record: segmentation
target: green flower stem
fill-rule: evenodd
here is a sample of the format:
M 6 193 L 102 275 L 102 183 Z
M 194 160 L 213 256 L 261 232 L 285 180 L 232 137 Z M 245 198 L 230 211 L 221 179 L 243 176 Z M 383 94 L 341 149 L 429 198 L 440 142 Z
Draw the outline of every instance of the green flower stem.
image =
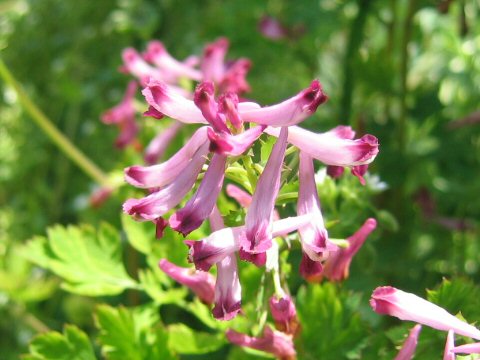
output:
M 13 76 L 0 57 L 0 76 L 7 84 L 13 88 L 16 93 L 21 104 L 34 121 L 50 139 L 54 143 L 59 147 L 62 152 L 80 168 L 83 172 L 102 186 L 112 186 L 106 174 L 100 169 L 87 157 L 64 135 L 60 132 L 40 109 L 36 106 Z

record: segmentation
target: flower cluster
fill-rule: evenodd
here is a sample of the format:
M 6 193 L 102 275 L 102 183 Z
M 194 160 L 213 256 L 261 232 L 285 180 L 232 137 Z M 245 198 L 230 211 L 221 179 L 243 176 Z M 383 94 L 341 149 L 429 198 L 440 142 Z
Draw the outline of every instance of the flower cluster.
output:
M 167 117 L 174 120 L 173 125 L 157 137 L 147 149 L 164 148 L 180 126 L 198 124 L 192 136 L 176 154 L 162 163 L 147 166 L 137 165 L 125 168 L 125 179 L 129 184 L 149 191 L 145 197 L 129 199 L 123 205 L 123 211 L 140 221 L 152 221 L 156 226 L 157 237 L 161 237 L 166 226 L 186 236 L 209 220 L 211 234 L 199 241 L 185 240 L 188 249 L 188 260 L 194 264 L 195 269 L 180 268 L 166 259 L 160 260 L 160 268 L 178 282 L 187 286 L 206 304 L 213 304 L 212 315 L 219 320 L 231 320 L 241 311 L 241 287 L 236 256 L 260 267 L 264 266 L 274 276 L 275 292 L 268 303 L 277 331 L 266 327 L 262 338 L 254 338 L 230 330 L 226 335 L 231 342 L 270 352 L 280 358 L 294 358 L 293 336 L 298 332 L 299 326 L 294 303 L 280 282 L 277 239 L 297 230 L 303 254 L 299 273 L 307 280 L 329 279 L 333 281 L 343 281 L 348 275 L 350 262 L 376 224 L 375 219 L 368 219 L 358 232 L 346 240 L 347 248 L 340 248 L 329 239 L 322 213 L 315 180 L 314 159 L 319 161 L 339 173 L 346 167 L 364 183 L 363 175 L 378 153 L 379 143 L 373 135 L 366 135 L 355 139 L 355 133 L 349 126 L 340 126 L 323 133 L 315 133 L 297 126 L 328 99 L 320 83 L 316 80 L 292 97 L 274 105 L 263 107 L 254 102 L 244 100 L 239 96 L 250 88 L 244 77 L 251 63 L 245 59 L 225 63 L 228 41 L 221 39 L 207 46 L 202 57 L 179 62 L 170 56 L 159 42 L 151 42 L 142 56 L 131 48 L 124 51 L 124 71 L 135 76 L 143 87 L 142 93 L 149 107 L 145 115 L 160 119 Z M 226 227 L 216 205 L 229 170 L 242 168 L 251 181 L 246 187 L 250 194 L 231 182 L 225 186 L 226 193 L 238 201 L 246 210 L 244 224 L 234 227 Z M 281 218 L 274 207 L 282 184 L 282 176 L 287 148 L 289 155 L 298 159 L 298 185 L 297 216 Z M 276 139 L 265 165 L 254 164 L 254 156 L 248 150 L 262 137 L 272 136 Z M 192 94 L 178 86 L 183 78 L 199 82 Z M 182 208 L 177 208 L 193 189 L 194 193 Z M 216 280 L 207 272 L 216 266 Z M 152 155 L 147 160 L 148 164 L 156 157 Z M 118 118 L 124 115 L 119 107 Z

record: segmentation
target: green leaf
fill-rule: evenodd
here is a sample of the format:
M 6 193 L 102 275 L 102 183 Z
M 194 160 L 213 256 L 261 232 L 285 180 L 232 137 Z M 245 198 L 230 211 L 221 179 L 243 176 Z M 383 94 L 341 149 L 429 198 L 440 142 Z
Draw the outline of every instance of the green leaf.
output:
M 96 325 L 100 332 L 99 336 L 99 340 L 102 345 L 102 352 L 105 357 L 110 360 L 138 360 L 175 359 L 167 345 L 168 341 L 168 335 L 159 323 L 159 319 L 156 307 L 141 307 L 133 309 L 128 309 L 124 307 L 114 308 L 107 305 L 100 305 L 97 309 L 95 319 Z
M 154 300 L 157 305 L 170 304 L 177 304 L 183 301 L 187 294 L 189 290 L 185 287 L 171 288 L 167 290 L 162 288 L 161 284 L 161 280 L 158 276 L 157 273 L 149 269 L 145 270 L 140 270 L 139 275 L 139 279 L 142 286 L 146 293 Z
M 30 353 L 24 357 L 24 359 L 39 360 L 95 360 L 96 358 L 90 342 L 86 334 L 75 326 L 71 325 L 65 325 L 63 334 L 53 331 L 39 335 L 33 339 L 29 346 Z
M 23 254 L 31 261 L 50 270 L 63 279 L 62 287 L 69 292 L 90 296 L 116 295 L 128 288 L 138 288 L 138 284 L 128 275 L 122 262 L 121 245 L 118 231 L 108 224 L 102 224 L 97 232 L 93 227 L 86 225 L 78 227 L 72 226 L 64 227 L 59 225 L 49 228 L 47 232 L 48 238 L 35 238 L 29 242 L 23 250 Z
M 123 229 L 126 233 L 128 241 L 135 249 L 142 253 L 147 254 L 151 252 L 151 243 L 154 238 L 155 240 L 155 230 L 153 225 L 149 222 L 143 222 L 135 221 L 131 216 L 126 214 L 122 214 L 122 225 Z
M 334 284 L 326 283 L 321 285 L 315 285 L 300 289 L 297 298 L 297 310 L 303 328 L 301 340 L 306 353 L 305 358 L 317 358 L 320 354 L 322 359 L 337 359 L 351 357 L 353 353 L 358 353 L 364 345 L 366 331 L 358 313 L 359 297 L 352 293 L 339 290 Z
M 168 328 L 169 338 L 168 342 L 171 349 L 178 353 L 185 354 L 201 354 L 216 351 L 226 343 L 224 335 L 219 333 L 215 334 L 211 334 L 203 332 L 195 331 L 183 324 L 172 324 Z

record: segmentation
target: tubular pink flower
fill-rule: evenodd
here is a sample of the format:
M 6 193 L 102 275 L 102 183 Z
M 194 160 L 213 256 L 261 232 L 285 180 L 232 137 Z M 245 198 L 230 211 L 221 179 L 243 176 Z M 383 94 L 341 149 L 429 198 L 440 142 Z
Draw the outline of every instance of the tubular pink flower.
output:
M 224 72 L 224 65 L 225 57 L 229 47 L 229 41 L 225 38 L 220 38 L 213 43 L 206 46 L 204 52 L 200 67 L 203 75 L 203 79 L 208 81 L 212 81 L 218 84 L 222 79 Z
M 135 77 L 140 80 L 141 83 L 146 83 L 149 78 L 153 78 L 157 80 L 162 80 L 162 76 L 161 72 L 148 64 L 143 59 L 140 55 L 135 49 L 131 48 L 127 48 L 123 50 L 122 55 L 124 66 L 125 71 L 129 73 Z
M 313 80 L 309 88 L 303 90 L 295 96 L 278 104 L 254 110 L 243 112 L 241 114 L 243 121 L 252 122 L 259 124 L 267 125 L 275 127 L 295 125 L 313 114 L 319 105 L 323 104 L 327 99 L 318 80 Z
M 411 330 L 409 334 L 402 347 L 397 355 L 394 359 L 395 360 L 411 360 L 413 357 L 417 346 L 418 338 L 419 334 L 421 330 L 421 325 L 417 324 Z
M 165 259 L 161 259 L 159 263 L 160 269 L 170 277 L 179 283 L 188 287 L 206 304 L 212 304 L 214 301 L 214 288 L 215 278 L 209 273 L 187 268 L 180 267 L 172 263 Z
M 243 122 L 238 112 L 238 103 L 239 103 L 237 94 L 233 92 L 228 92 L 223 95 L 219 97 L 218 102 L 219 107 L 218 108 L 219 112 L 223 113 L 233 126 L 238 130 L 242 128 Z
M 150 41 L 147 46 L 147 50 L 143 55 L 145 60 L 151 62 L 163 71 L 164 75 L 168 75 L 172 82 L 176 82 L 179 78 L 183 77 L 198 81 L 202 80 L 202 75 L 200 71 L 195 69 L 187 64 L 180 62 L 171 56 L 160 41 Z
M 136 81 L 131 81 L 128 85 L 122 102 L 104 113 L 101 118 L 102 122 L 106 124 L 115 124 L 120 128 L 120 133 L 116 140 L 116 147 L 123 148 L 134 140 L 138 132 L 138 128 L 135 119 L 134 97 L 138 87 Z
M 175 122 L 167 128 L 158 134 L 148 145 L 145 151 L 144 155 L 144 159 L 146 163 L 151 165 L 157 163 L 160 158 L 162 157 L 168 146 L 179 132 L 183 125 L 183 123 L 179 122 Z
M 161 216 L 180 203 L 183 198 L 192 188 L 205 161 L 208 150 L 207 143 L 199 148 L 192 159 L 185 168 L 182 173 L 172 183 L 158 191 L 153 193 L 142 199 L 130 199 L 125 202 L 123 206 L 124 212 L 134 216 L 138 219 L 149 220 L 154 220 Z
M 210 128 L 208 130 L 208 137 L 210 141 L 210 151 L 220 154 L 231 156 L 238 156 L 245 152 L 262 134 L 266 126 L 255 126 L 237 135 L 232 135 L 228 133 L 224 132 L 219 133 Z
M 252 196 L 248 193 L 237 186 L 232 184 L 228 184 L 226 187 L 226 192 L 228 196 L 236 200 L 241 206 L 246 208 L 249 207 L 252 201 Z
M 342 281 L 348 278 L 350 264 L 355 254 L 358 252 L 368 236 L 376 227 L 377 223 L 375 219 L 369 217 L 357 232 L 347 239 L 349 243 L 349 247 L 345 249 L 339 249 L 331 254 L 326 261 L 324 265 L 324 276 L 328 278 L 331 281 Z
M 436 329 L 445 331 L 452 330 L 458 334 L 476 339 L 480 339 L 480 330 L 450 314 L 444 309 L 436 305 L 413 294 L 405 292 L 389 286 L 375 288 L 370 300 L 370 304 L 375 312 L 397 317 L 401 320 L 413 321 Z
M 185 206 L 170 217 L 169 222 L 170 226 L 175 230 L 181 233 L 185 236 L 199 227 L 212 211 L 220 191 L 222 187 L 225 174 L 226 157 L 222 155 L 214 154 L 205 175 L 196 192 L 189 200 Z
M 250 86 L 246 80 L 246 76 L 251 67 L 251 61 L 247 59 L 242 58 L 235 61 L 226 67 L 223 77 L 219 84 L 219 88 L 224 92 L 229 92 L 239 94 L 250 91 Z
M 228 340 L 232 343 L 237 345 L 267 352 L 272 354 L 279 359 L 284 360 L 292 360 L 296 359 L 296 353 L 293 342 L 292 337 L 281 332 L 274 330 L 267 326 L 264 330 L 264 333 L 262 337 L 251 337 L 231 329 L 227 330 L 226 335 Z
M 276 296 L 272 296 L 269 301 L 270 311 L 274 320 L 276 327 L 278 330 L 288 334 L 295 335 L 299 329 L 299 324 L 297 316 L 296 308 L 293 302 L 289 296 L 285 295 L 284 297 L 278 298 Z
M 451 352 L 455 354 L 457 353 L 466 354 L 480 354 L 480 343 L 474 343 L 470 344 L 467 344 L 458 346 L 451 349 Z
M 160 164 L 146 167 L 140 166 L 132 166 L 125 169 L 125 180 L 132 185 L 141 188 L 160 188 L 170 184 L 182 173 L 191 161 L 193 156 L 197 153 L 202 146 L 207 146 L 207 127 L 201 127 L 195 132 L 184 146 L 174 155 L 168 160 Z M 206 155 L 207 151 L 204 150 L 201 154 Z
M 288 128 L 282 128 L 279 138 L 273 148 L 264 170 L 259 179 L 254 193 L 252 198 L 252 202 L 247 213 L 245 223 L 245 231 L 240 240 L 240 257 L 245 260 L 250 260 L 247 254 L 259 254 L 263 253 L 271 247 L 272 237 L 272 216 L 276 199 L 280 185 L 280 178 L 285 151 L 288 132 Z
M 455 360 L 456 356 L 455 355 L 452 351 L 455 346 L 454 341 L 454 333 L 451 329 L 450 331 L 449 329 L 446 341 L 444 353 L 443 360 Z
M 320 261 L 314 261 L 305 253 L 303 253 L 300 265 L 299 272 L 302 277 L 309 282 L 314 282 L 312 283 L 320 282 L 322 278 L 323 266 Z
M 227 256 L 239 250 L 240 237 L 245 231 L 244 225 L 239 227 L 216 229 L 207 237 L 198 241 L 187 240 L 185 243 L 189 248 L 189 261 L 195 263 L 196 268 L 200 270 L 207 271 L 214 265 Z M 281 236 L 293 231 L 304 225 L 311 220 L 311 216 L 302 216 L 300 217 L 293 217 L 287 218 L 273 222 L 272 233 L 272 237 Z
M 312 222 L 299 229 L 299 232 L 302 243 L 302 250 L 314 261 L 322 261 L 328 254 L 328 252 L 337 250 L 337 246 L 329 242 L 328 238 L 328 234 L 326 229 L 321 211 L 315 180 L 315 176 L 313 164 L 313 158 L 309 155 L 300 150 L 299 157 L 300 161 L 299 168 L 299 188 L 297 208 L 298 215 L 310 214 L 312 217 Z
M 195 106 L 194 102 L 185 98 L 168 85 L 160 81 L 153 79 L 151 79 L 144 90 L 142 92 L 148 104 L 158 112 L 169 117 L 184 123 L 201 123 L 206 124 L 208 123 L 197 106 Z
M 195 91 L 194 97 L 194 101 L 195 105 L 199 108 L 202 114 L 205 118 L 212 126 L 217 132 L 231 133 L 226 125 L 224 117 L 218 113 L 218 107 L 214 97 L 214 91 L 215 93 L 213 82 L 207 81 L 199 84 Z
M 215 305 L 212 311 L 213 316 L 217 319 L 222 320 L 232 320 L 241 310 L 241 287 L 238 275 L 238 270 L 236 257 L 235 253 L 227 256 L 217 263 L 217 277 L 215 285 Z
M 377 138 L 371 135 L 364 135 L 362 138 L 354 140 L 346 139 L 339 136 L 337 131 L 331 131 L 324 133 L 314 133 L 296 126 L 290 126 L 289 131 L 288 142 L 309 154 L 314 158 L 328 165 L 343 166 L 353 166 L 367 164 L 373 161 L 377 154 L 379 145 Z M 265 131 L 271 135 L 278 136 L 279 132 L 276 128 L 268 127 Z

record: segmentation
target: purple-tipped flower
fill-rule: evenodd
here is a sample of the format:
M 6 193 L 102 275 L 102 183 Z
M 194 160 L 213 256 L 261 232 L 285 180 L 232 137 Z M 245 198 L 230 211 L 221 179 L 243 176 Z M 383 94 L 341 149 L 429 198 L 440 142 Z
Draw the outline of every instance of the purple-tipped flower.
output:
M 155 64 L 162 72 L 167 81 L 177 82 L 179 78 L 188 78 L 199 82 L 202 78 L 201 72 L 190 65 L 177 60 L 171 56 L 160 41 L 150 41 L 147 46 L 147 50 L 143 55 L 145 60 Z
M 419 334 L 421 330 L 421 325 L 417 324 L 411 330 L 409 334 L 402 347 L 397 355 L 394 360 L 411 360 L 413 357 L 417 346 L 418 338 Z
M 241 310 L 241 287 L 238 275 L 238 270 L 236 256 L 234 253 L 225 257 L 224 259 L 217 263 L 217 277 L 215 287 L 215 305 L 212 311 L 214 318 L 221 320 L 232 320 Z
M 369 217 L 357 232 L 347 239 L 349 243 L 348 249 L 339 249 L 331 254 L 324 265 L 324 270 L 323 274 L 331 281 L 342 281 L 349 277 L 349 272 L 350 264 L 355 254 L 358 252 L 368 236 L 376 227 L 377 223 L 375 219 Z
M 203 79 L 208 81 L 212 81 L 218 84 L 222 79 L 225 71 L 224 66 L 225 57 L 229 47 L 229 41 L 225 38 L 220 38 L 213 43 L 206 46 L 204 52 L 200 67 L 203 74 Z
M 208 139 L 207 136 L 207 127 L 201 127 L 195 132 L 184 146 L 173 156 L 168 160 L 160 164 L 146 167 L 142 166 L 132 166 L 125 169 L 125 180 L 132 185 L 141 188 L 161 188 L 170 184 L 184 172 L 194 156 L 202 146 L 206 147 Z M 207 152 L 205 148 L 201 154 L 206 155 Z
M 250 91 L 250 86 L 247 81 L 246 77 L 252 65 L 251 61 L 248 59 L 242 58 L 235 61 L 231 62 L 225 67 L 225 71 L 222 79 L 219 84 L 220 91 L 227 93 L 234 93 L 239 94 Z
M 154 137 L 147 147 L 144 154 L 144 159 L 147 164 L 153 164 L 157 163 L 159 159 L 163 156 L 168 146 L 179 132 L 183 125 L 181 122 L 174 122 L 174 123 Z
M 227 92 L 227 93 L 219 97 L 218 102 L 219 107 L 218 110 L 223 113 L 230 123 L 238 130 L 242 128 L 243 122 L 238 112 L 238 104 L 239 102 L 237 93 L 231 92 Z
M 319 105 L 323 104 L 328 99 L 323 90 L 319 80 L 314 80 L 308 88 L 303 90 L 295 96 L 278 104 L 254 110 L 242 112 L 241 114 L 243 121 L 251 122 L 276 127 L 291 126 L 297 124 L 313 114 Z
M 397 317 L 401 320 L 413 321 L 436 329 L 445 331 L 452 330 L 456 333 L 476 339 L 480 339 L 480 330 L 450 314 L 444 309 L 436 305 L 413 294 L 388 286 L 375 289 L 370 300 L 370 304 L 375 312 Z
M 237 345 L 267 352 L 282 360 L 292 360 L 296 359 L 296 353 L 293 342 L 292 337 L 281 332 L 274 330 L 267 326 L 264 330 L 264 333 L 262 337 L 251 337 L 231 329 L 227 330 L 226 335 L 228 340 L 232 343 Z
M 206 160 L 206 156 L 208 152 L 208 145 L 204 143 L 198 150 L 180 175 L 172 182 L 167 186 L 141 199 L 130 199 L 125 202 L 123 206 L 124 212 L 134 216 L 138 219 L 149 220 L 154 220 L 161 216 L 180 203 L 184 196 L 190 191 L 194 184 L 202 167 Z
M 118 126 L 120 130 L 120 134 L 117 138 L 115 143 L 118 148 L 123 148 L 132 142 L 135 138 L 138 132 L 138 128 L 135 119 L 134 97 L 138 87 L 136 81 L 131 81 L 128 86 L 122 102 L 104 113 L 101 118 L 105 124 L 114 124 Z
M 300 265 L 299 272 L 302 277 L 309 282 L 317 283 L 321 281 L 323 277 L 323 266 L 320 261 L 315 261 L 310 258 L 306 253 L 303 253 Z
M 214 289 L 215 279 L 211 274 L 193 269 L 180 267 L 172 263 L 165 259 L 161 259 L 159 263 L 160 269 L 170 277 L 179 283 L 188 287 L 206 304 L 212 304 L 214 301 Z
M 445 346 L 443 360 L 455 360 L 456 356 L 455 355 L 452 351 L 455 346 L 454 341 L 454 332 L 451 330 L 449 330 L 448 333 Z
M 170 217 L 169 222 L 171 227 L 185 236 L 199 227 L 212 211 L 220 191 L 222 187 L 225 173 L 226 157 L 222 155 L 214 154 L 208 168 L 200 185 L 196 192 L 190 199 L 185 206 Z
M 210 151 L 230 156 L 239 156 L 252 146 L 252 145 L 261 135 L 266 126 L 256 126 L 237 135 L 233 135 L 223 132 L 219 133 L 210 128 L 208 130 L 208 137 L 210 141 Z
M 344 138 L 334 129 L 328 132 L 322 133 L 314 133 L 296 126 L 291 126 L 289 129 L 288 142 L 310 155 L 314 158 L 328 165 L 343 166 L 353 166 L 367 164 L 373 161 L 377 154 L 379 145 L 377 138 L 371 135 L 365 135 L 359 139 L 353 140 Z M 267 127 L 266 132 L 277 137 L 279 133 L 278 129 Z
M 194 97 L 194 101 L 195 105 L 199 108 L 201 112 L 204 117 L 213 128 L 218 132 L 223 132 L 230 133 L 225 121 L 225 118 L 218 113 L 218 106 L 216 101 L 214 97 L 215 93 L 214 86 L 213 82 L 207 81 L 199 84 L 195 91 Z
M 297 206 L 297 211 L 298 215 L 310 214 L 312 217 L 312 222 L 299 229 L 300 238 L 301 238 L 303 251 L 314 261 L 320 261 L 327 257 L 329 252 L 337 250 L 337 246 L 329 242 L 327 231 L 325 227 L 323 217 L 321 211 L 315 180 L 315 176 L 313 164 L 313 160 L 310 155 L 300 151 L 299 178 L 300 183 Z
M 272 239 L 272 216 L 276 199 L 280 185 L 280 178 L 286 147 L 286 141 L 288 133 L 288 128 L 282 128 L 281 134 L 273 148 L 264 170 L 259 179 L 254 193 L 252 198 L 252 202 L 247 213 L 245 223 L 245 232 L 242 236 L 240 242 L 240 257 L 245 260 L 251 260 L 251 254 L 253 256 L 264 253 L 271 247 Z
M 280 298 L 273 296 L 270 298 L 269 303 L 271 314 L 274 320 L 276 328 L 280 331 L 295 336 L 299 329 L 299 322 L 297 317 L 296 308 L 293 302 L 289 296 L 286 295 Z

